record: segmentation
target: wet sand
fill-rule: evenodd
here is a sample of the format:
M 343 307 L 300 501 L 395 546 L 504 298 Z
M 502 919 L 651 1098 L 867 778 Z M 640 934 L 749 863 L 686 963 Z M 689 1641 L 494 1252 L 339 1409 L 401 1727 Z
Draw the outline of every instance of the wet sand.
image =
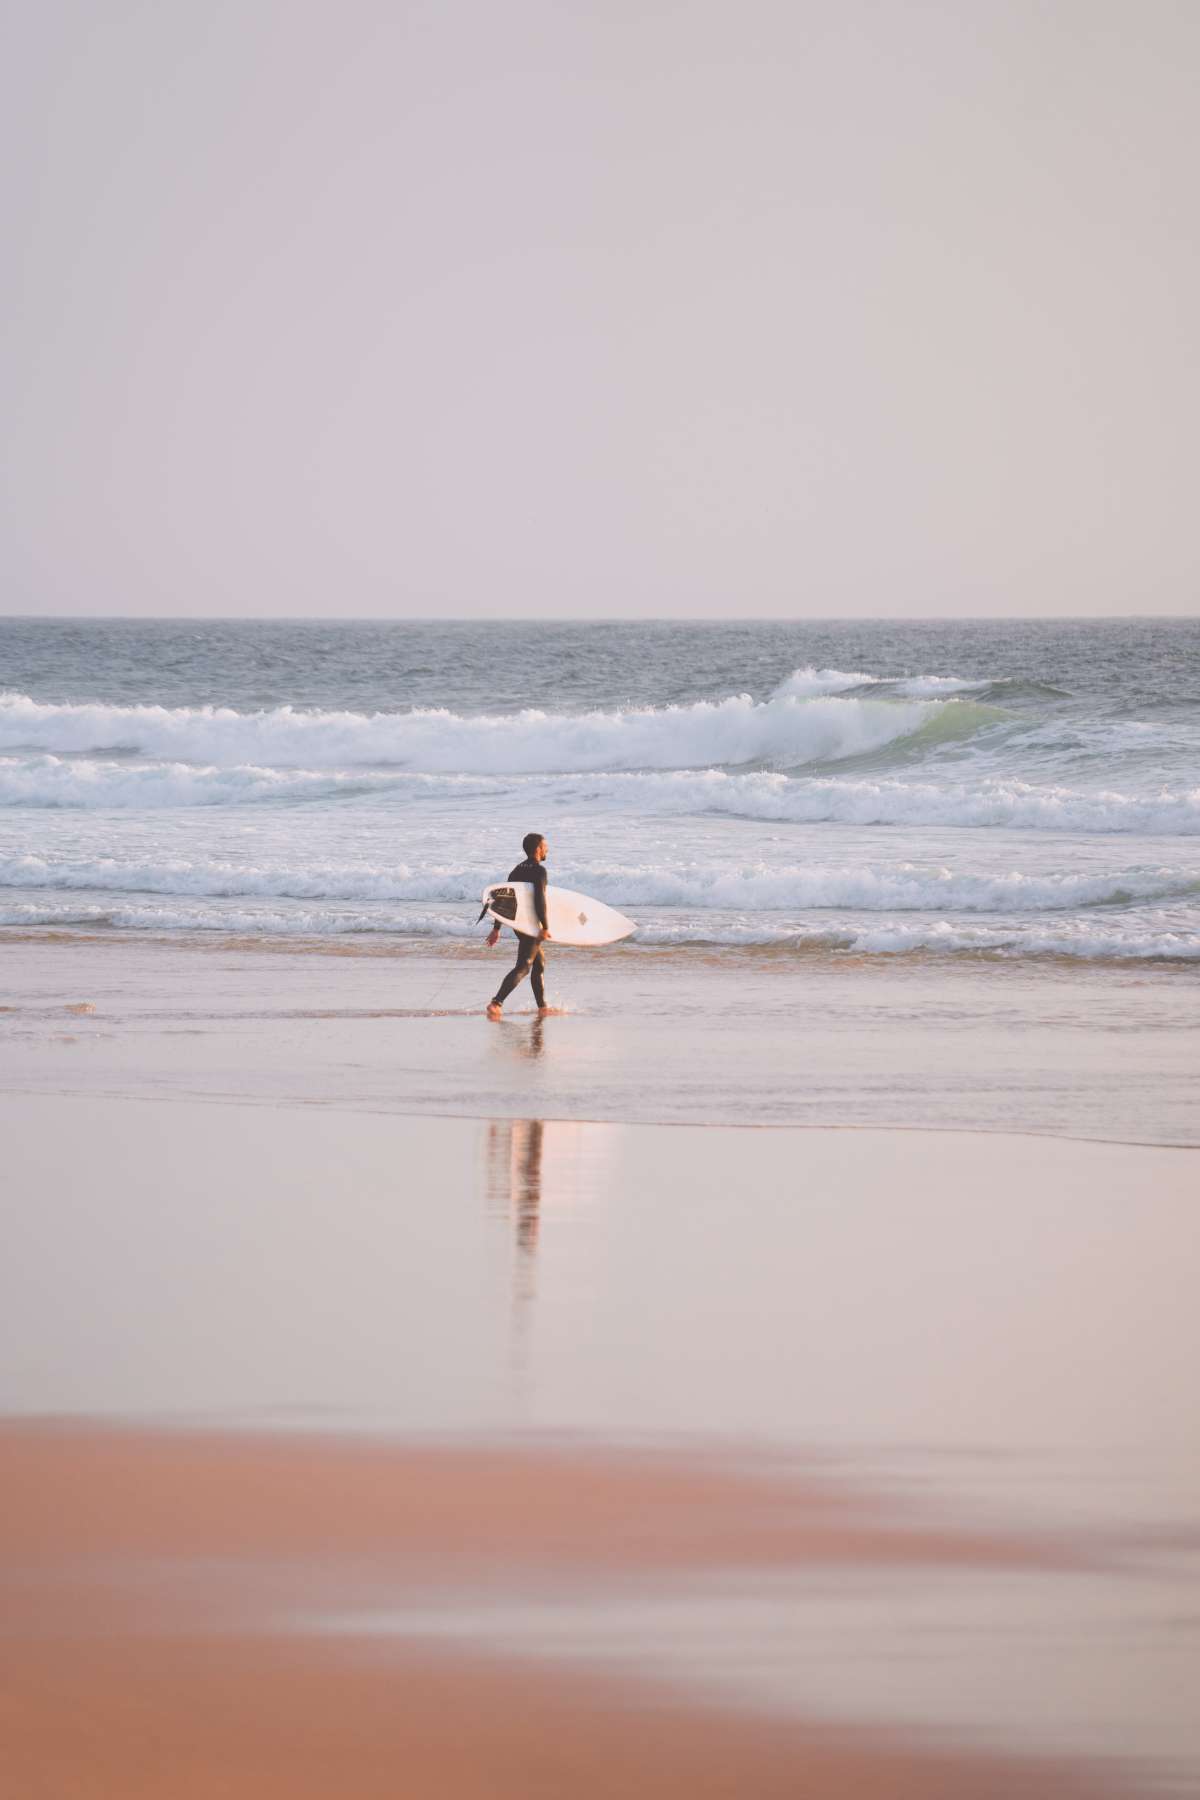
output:
M 737 1125 L 883 1127 L 1015 1131 L 1162 1144 L 1199 1143 L 1195 1032 L 1200 965 L 1083 966 L 1046 959 L 890 957 L 629 945 L 593 952 L 557 947 L 550 961 L 550 996 L 569 1016 L 537 1023 L 527 989 L 515 993 L 499 1026 L 484 1031 L 482 1013 L 507 959 L 474 941 L 436 946 L 367 933 L 320 939 L 155 938 L 151 933 L 0 933 L 1 999 L 11 1007 L 0 1028 L 0 1090 L 325 1106 L 379 1113 Z
M 277 1565 L 292 1558 L 327 1573 L 332 1561 L 370 1555 L 401 1571 L 406 1583 L 488 1578 L 519 1565 L 532 1576 L 556 1571 L 768 1567 L 803 1562 L 1066 1569 L 1086 1567 L 1103 1555 L 1099 1536 L 1091 1553 L 1063 1534 L 1021 1535 L 949 1526 L 910 1504 L 809 1473 L 801 1482 L 734 1459 L 665 1452 L 393 1444 L 303 1433 L 246 1434 L 11 1422 L 0 1427 L 0 1485 L 4 1493 L 4 1567 L 43 1570 L 82 1556 L 94 1560 L 248 1558 Z M 157 1605 L 170 1584 L 159 1582 Z
M 614 1800 L 644 1794 L 659 1800 L 1046 1800 L 1115 1800 L 1140 1789 L 1061 1764 L 966 1756 L 893 1742 L 885 1736 L 741 1719 L 593 1680 L 453 1659 L 315 1646 L 289 1639 L 145 1640 L 80 1638 L 25 1647 L 15 1659 L 0 1645 L 5 1660 L 0 1774 L 12 1794 L 86 1800 L 369 1800 Z
M 1067 1800 L 1140 1792 L 1135 1772 L 956 1750 L 873 1728 L 739 1715 L 671 1688 L 525 1659 L 463 1654 L 429 1642 L 322 1631 L 313 1619 L 358 1596 L 455 1583 L 474 1587 L 602 1572 L 611 1579 L 668 1568 L 759 1564 L 1049 1567 L 1069 1553 L 1050 1544 L 948 1531 L 913 1509 L 838 1489 L 659 1456 L 400 1448 L 342 1441 L 24 1425 L 0 1429 L 5 1525 L 0 1570 L 5 1628 L 0 1637 L 0 1778 L 5 1792 L 96 1800 L 265 1800 L 409 1794 L 463 1800 L 618 1796 L 808 1796 L 810 1800 L 1011 1800 L 1052 1794 Z
M 1186 1374 L 1197 1363 L 1199 1258 L 1193 1152 L 993 1135 L 590 1125 L 565 1121 L 425 1119 L 303 1108 L 62 1097 L 1 1095 L 0 1440 L 0 1793 L 59 1800 L 426 1794 L 442 1797 L 803 1794 L 815 1800 L 1187 1792 L 1200 1771 L 1196 1418 Z

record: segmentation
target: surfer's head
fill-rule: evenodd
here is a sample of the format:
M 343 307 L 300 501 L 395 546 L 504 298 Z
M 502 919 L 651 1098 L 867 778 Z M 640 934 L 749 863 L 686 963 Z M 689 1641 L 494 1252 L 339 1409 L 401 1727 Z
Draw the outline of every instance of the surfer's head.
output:
M 522 847 L 527 857 L 540 861 L 545 859 L 547 852 L 546 839 L 539 833 L 529 833 L 522 839 Z

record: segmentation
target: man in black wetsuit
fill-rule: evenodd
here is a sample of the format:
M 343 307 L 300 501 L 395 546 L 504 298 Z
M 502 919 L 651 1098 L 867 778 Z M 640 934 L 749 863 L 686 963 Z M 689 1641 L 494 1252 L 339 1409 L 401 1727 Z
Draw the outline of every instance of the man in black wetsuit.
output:
M 524 978 L 529 975 L 540 1018 L 554 1011 L 546 1003 L 544 987 L 544 953 L 542 945 L 551 935 L 548 929 L 545 894 L 548 878 L 544 865 L 547 854 L 546 839 L 539 834 L 530 832 L 523 840 L 525 859 L 512 869 L 507 879 L 511 882 L 527 882 L 532 884 L 534 905 L 540 928 L 537 938 L 517 932 L 518 948 L 516 961 L 485 1010 L 489 1019 L 499 1020 L 504 1002 Z M 501 928 L 497 921 L 485 941 L 490 948 L 499 940 Z

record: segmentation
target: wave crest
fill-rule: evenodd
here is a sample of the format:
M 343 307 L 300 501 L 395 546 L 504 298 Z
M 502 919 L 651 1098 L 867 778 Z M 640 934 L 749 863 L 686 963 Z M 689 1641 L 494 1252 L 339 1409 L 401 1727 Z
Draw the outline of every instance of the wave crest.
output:
M 0 694 L 0 752 L 127 753 L 216 766 L 329 769 L 391 766 L 413 771 L 515 774 L 698 768 L 760 764 L 789 769 L 862 755 L 925 731 L 965 735 L 1002 716 L 961 702 L 846 697 L 825 693 L 803 698 L 785 693 L 760 702 L 745 694 L 685 705 L 568 715 L 529 710 L 513 715 L 463 715 L 440 709 L 368 714 L 295 710 L 291 705 L 245 715 L 224 707 L 107 706 L 91 703 L 48 705 L 17 694 Z

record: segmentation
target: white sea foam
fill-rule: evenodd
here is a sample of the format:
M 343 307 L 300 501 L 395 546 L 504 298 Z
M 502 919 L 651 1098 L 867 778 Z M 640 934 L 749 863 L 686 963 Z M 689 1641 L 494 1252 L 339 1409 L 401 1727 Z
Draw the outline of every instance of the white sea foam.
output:
M 838 694 L 856 687 L 873 685 L 877 678 L 865 672 L 850 672 L 831 669 L 819 669 L 806 666 L 795 670 L 775 688 L 774 697 L 808 698 L 821 695 Z
M 893 694 L 911 698 L 941 699 L 986 688 L 991 684 L 986 680 L 968 680 L 953 676 L 931 674 L 908 677 L 881 677 L 860 671 L 852 672 L 806 666 L 795 670 L 777 686 L 775 696 L 807 697 L 824 694 L 838 694 L 864 687 L 883 686 Z
M 759 913 L 849 908 L 858 911 L 1021 912 L 1056 911 L 1183 897 L 1200 893 L 1200 871 L 1161 866 L 1090 874 L 1034 875 L 1015 870 L 988 875 L 957 872 L 936 865 L 902 864 L 720 868 L 698 862 L 670 867 L 576 863 L 569 868 L 570 882 L 621 908 L 652 907 Z M 0 888 L 133 893 L 225 899 L 253 897 L 333 902 L 438 902 L 471 905 L 495 871 L 481 865 L 379 865 L 310 859 L 298 864 L 243 864 L 221 859 L 52 858 L 30 854 L 0 859 Z
M 942 698 L 984 689 L 991 684 L 986 681 L 974 681 L 948 676 L 926 675 L 908 678 L 897 678 L 889 683 L 892 691 L 906 696 L 922 698 Z
M 32 756 L 0 756 L 0 806 L 32 806 L 51 809 L 143 809 L 335 800 L 364 794 L 403 795 L 437 792 L 448 799 L 465 791 L 488 791 L 491 785 L 482 778 L 370 769 L 318 770 L 238 765 L 224 767 L 173 762 L 127 761 L 64 757 L 45 753 Z
M 472 918 L 407 908 L 403 912 L 359 911 L 347 906 L 339 908 L 269 905 L 140 900 L 114 897 L 108 899 L 61 902 L 40 899 L 0 900 L 0 926 L 16 929 L 86 930 L 108 928 L 161 934 L 218 932 L 232 935 L 329 938 L 371 933 L 398 937 L 472 940 L 478 944 L 481 935 Z
M 119 751 L 206 765 L 344 769 L 381 764 L 433 772 L 542 772 L 695 768 L 763 762 L 790 768 L 872 752 L 937 724 L 938 733 L 970 732 L 1004 715 L 959 702 L 779 695 L 761 703 L 744 694 L 690 705 L 564 714 L 527 710 L 514 715 L 463 716 L 441 708 L 376 714 L 296 710 L 289 706 L 247 714 L 220 707 L 180 708 L 41 704 L 24 695 L 0 694 L 0 750 L 38 750 L 56 753 Z
M 865 954 L 896 954 L 916 951 L 990 953 L 1006 956 L 1083 958 L 1090 960 L 1130 960 L 1163 959 L 1200 962 L 1200 931 L 1176 928 L 1170 921 L 1148 919 L 1133 925 L 1115 926 L 1084 921 L 1065 921 L 1052 927 L 1016 928 L 1011 926 L 961 927 L 942 921 L 927 925 L 893 924 L 876 926 L 856 932 L 850 946 Z
M 1162 867 L 1100 874 L 1030 875 L 1017 870 L 987 875 L 956 872 L 946 867 L 891 863 L 884 865 L 765 867 L 714 870 L 710 865 L 695 864 L 675 869 L 587 867 L 577 878 L 598 896 L 622 907 L 648 906 L 761 913 L 840 909 L 867 911 L 1036 912 L 1119 905 L 1200 894 L 1200 870 Z
M 1014 778 L 982 776 L 972 782 L 916 782 L 890 778 L 789 778 L 772 770 L 732 774 L 718 770 L 605 777 L 592 791 L 596 798 L 626 805 L 631 812 L 729 815 L 764 822 L 1020 829 L 1072 833 L 1200 834 L 1200 787 L 1135 795 L 1112 790 L 1040 785 Z
M 1004 958 L 1053 957 L 1091 961 L 1128 961 L 1163 960 L 1200 963 L 1200 932 L 1168 918 L 1148 918 L 1135 924 L 1109 925 L 1067 919 L 1050 927 L 1022 922 L 982 925 L 958 925 L 945 920 L 866 923 L 852 921 L 785 930 L 758 919 L 712 927 L 706 923 L 647 925 L 640 930 L 638 942 L 668 945 L 703 945 L 807 951 L 849 951 L 859 955 L 905 955 L 917 953 L 948 955 L 990 955 Z
M 380 801 L 493 799 L 528 803 L 532 808 L 587 805 L 641 817 L 724 815 L 772 823 L 1002 828 L 1044 832 L 1200 835 L 1200 788 L 1142 794 L 1041 785 L 1003 776 L 940 783 L 842 776 L 793 778 L 772 770 L 734 773 L 718 770 L 578 774 L 509 778 L 370 769 L 339 771 L 70 758 L 43 755 L 0 757 L 0 805 L 79 810 L 130 810 L 319 802 L 373 796 Z
M 800 926 L 765 919 L 655 920 L 642 924 L 632 946 L 744 948 L 802 953 L 850 951 L 858 955 L 989 955 L 1006 959 L 1053 957 L 1096 962 L 1162 960 L 1200 964 L 1200 932 L 1165 914 L 1151 914 L 1118 923 L 1066 919 L 1049 924 L 1030 921 L 960 925 L 947 920 L 832 920 Z M 164 934 L 187 932 L 323 938 L 370 934 L 406 938 L 479 941 L 480 930 L 472 917 L 412 906 L 399 909 L 314 906 L 115 898 L 64 900 L 37 898 L 0 900 L 0 926 L 12 929 L 112 929 Z
M 494 878 L 494 871 L 433 866 L 417 869 L 401 863 L 385 868 L 313 860 L 305 864 L 256 866 L 205 858 L 148 859 L 105 857 L 90 859 L 53 859 L 31 854 L 0 859 L 0 887 L 82 892 L 136 893 L 221 899 L 259 897 L 337 902 L 433 900 L 466 904 L 474 903 L 487 880 Z

